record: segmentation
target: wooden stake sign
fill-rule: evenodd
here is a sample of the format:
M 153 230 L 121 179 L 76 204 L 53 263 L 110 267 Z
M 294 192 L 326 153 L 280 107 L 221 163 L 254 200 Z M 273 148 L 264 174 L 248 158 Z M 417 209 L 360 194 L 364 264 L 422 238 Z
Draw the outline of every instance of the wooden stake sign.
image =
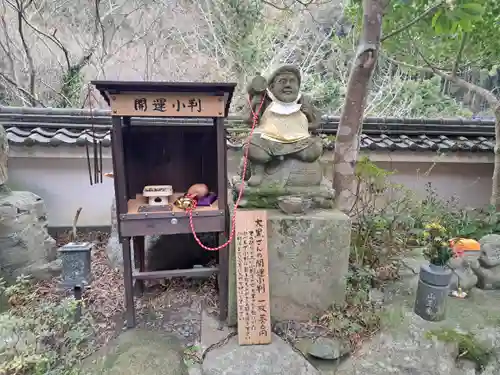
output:
M 236 264 L 238 333 L 239 345 L 269 344 L 271 340 L 271 331 L 268 264 L 267 229 L 267 213 L 263 210 L 255 211 L 237 211 L 236 216 Z

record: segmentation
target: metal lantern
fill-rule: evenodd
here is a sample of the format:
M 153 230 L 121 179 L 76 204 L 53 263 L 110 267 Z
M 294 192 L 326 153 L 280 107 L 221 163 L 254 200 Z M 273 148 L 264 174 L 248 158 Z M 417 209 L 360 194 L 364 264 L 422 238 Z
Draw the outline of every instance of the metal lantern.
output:
M 87 242 L 83 243 L 77 243 L 73 242 L 65 245 L 58 250 L 62 261 L 62 279 L 61 286 L 66 289 L 71 288 L 74 294 L 75 300 L 79 302 L 77 305 L 75 316 L 75 321 L 79 321 L 81 317 L 81 300 L 84 288 L 90 284 L 91 280 L 91 256 L 92 244 Z
M 58 250 L 62 263 L 62 286 L 66 288 L 76 288 L 74 287 L 84 288 L 91 283 L 91 256 L 92 244 L 88 242 L 81 243 L 71 242 L 62 247 Z

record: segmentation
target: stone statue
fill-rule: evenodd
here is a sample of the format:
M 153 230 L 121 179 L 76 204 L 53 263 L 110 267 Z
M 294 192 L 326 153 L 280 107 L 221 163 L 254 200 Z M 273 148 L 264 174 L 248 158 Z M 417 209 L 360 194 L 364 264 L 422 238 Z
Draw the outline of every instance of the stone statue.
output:
M 477 254 L 467 254 L 463 256 L 450 259 L 448 266 L 453 272 L 453 274 L 450 283 L 450 292 L 461 290 L 467 292 L 476 286 L 478 279 L 476 275 L 472 269 L 471 264 L 477 261 Z
M 484 289 L 500 289 L 500 235 L 494 234 L 484 236 L 480 240 L 481 250 L 478 260 L 469 264 L 476 275 L 478 279 L 477 287 Z
M 296 66 L 286 65 L 277 69 L 267 80 L 259 75 L 252 80 L 247 90 L 251 98 L 251 109 L 248 122 L 253 123 L 253 115 L 259 108 L 261 102 L 263 103 L 248 151 L 248 165 L 245 175 L 233 179 L 234 194 L 236 194 L 240 184 L 246 182 L 244 198 L 240 206 L 267 208 L 274 205 L 274 200 L 270 196 L 278 197 L 289 195 L 298 195 L 310 198 L 321 198 L 324 207 L 324 200 L 333 200 L 333 191 L 323 179 L 322 167 L 319 160 L 323 153 L 323 141 L 315 135 L 319 122 L 319 115 L 309 99 L 301 93 L 301 73 Z M 325 205 L 330 207 L 332 202 Z

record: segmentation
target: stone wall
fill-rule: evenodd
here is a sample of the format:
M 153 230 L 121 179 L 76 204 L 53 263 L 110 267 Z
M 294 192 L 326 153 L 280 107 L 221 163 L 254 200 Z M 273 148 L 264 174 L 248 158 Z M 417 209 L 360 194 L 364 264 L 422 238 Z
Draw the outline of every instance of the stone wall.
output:
M 48 279 L 60 272 L 60 264 L 57 260 L 57 249 L 55 240 L 48 234 L 47 229 L 48 222 L 44 202 L 42 198 L 30 192 L 16 191 L 2 194 L 0 198 L 0 274 L 10 280 L 22 274 L 31 275 L 38 279 Z

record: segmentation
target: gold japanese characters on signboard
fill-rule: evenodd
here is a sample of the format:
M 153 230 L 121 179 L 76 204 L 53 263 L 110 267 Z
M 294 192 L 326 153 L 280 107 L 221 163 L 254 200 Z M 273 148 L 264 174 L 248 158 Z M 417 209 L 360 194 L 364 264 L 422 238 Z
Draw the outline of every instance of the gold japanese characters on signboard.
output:
M 266 344 L 271 343 L 271 332 L 268 265 L 267 232 L 267 219 L 266 210 L 258 211 L 237 211 L 236 216 L 236 264 L 238 331 L 239 345 Z
M 122 116 L 139 116 L 162 117 L 223 117 L 225 113 L 225 101 L 223 96 L 217 96 L 202 94 L 184 94 L 162 93 L 148 93 L 132 94 L 122 94 L 110 95 L 112 114 Z

